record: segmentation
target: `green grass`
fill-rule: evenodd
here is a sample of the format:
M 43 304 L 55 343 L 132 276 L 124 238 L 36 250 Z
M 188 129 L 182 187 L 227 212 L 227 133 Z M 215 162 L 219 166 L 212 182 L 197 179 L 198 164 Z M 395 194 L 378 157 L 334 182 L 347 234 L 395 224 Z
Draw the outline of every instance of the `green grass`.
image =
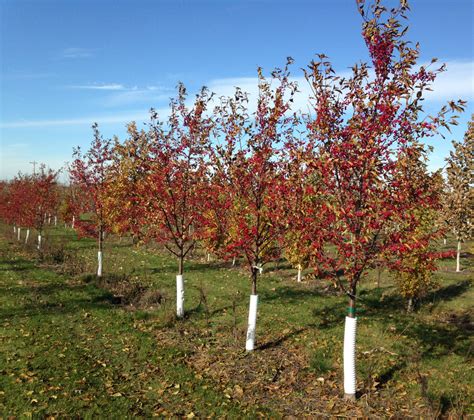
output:
M 463 258 L 463 273 L 453 273 L 454 260 L 443 260 L 436 276 L 440 287 L 428 295 L 414 314 L 407 314 L 388 273 L 383 272 L 380 289 L 376 284 L 376 273 L 369 273 L 360 290 L 357 345 L 358 388 L 362 396 L 356 404 L 343 402 L 341 377 L 343 325 L 347 301 L 330 284 L 320 281 L 295 282 L 296 272 L 284 262 L 267 267 L 259 282 L 259 309 L 257 329 L 257 350 L 251 354 L 243 352 L 250 283 L 244 267 L 232 268 L 230 264 L 216 261 L 207 264 L 199 253 L 185 265 L 186 319 L 177 321 L 174 316 L 176 262 L 160 250 L 132 247 L 128 240 L 108 239 L 104 252 L 104 271 L 110 284 L 119 279 L 141 283 L 165 296 L 162 304 L 141 308 L 115 305 L 111 292 L 100 288 L 93 275 L 96 261 L 95 241 L 85 239 L 78 240 L 71 229 L 52 228 L 45 237 L 45 243 L 50 243 L 50 254 L 59 255 L 59 264 L 51 265 L 46 254 L 43 261 L 35 259 L 33 249 L 28 253 L 3 239 L 0 246 L 0 353 L 0 407 L 4 415 L 69 415 L 114 417 L 164 415 L 185 415 L 243 417 L 293 415 L 360 415 L 364 416 L 463 414 L 473 412 L 472 326 L 472 258 Z
M 183 363 L 186 353 L 177 348 L 159 345 L 153 334 L 138 324 L 139 314 L 114 307 L 110 302 L 110 294 L 92 284 L 73 282 L 47 269 L 40 268 L 9 250 L 9 245 L 2 241 L 0 248 L 1 253 L 0 268 L 0 332 L 0 367 L 2 374 L 0 378 L 0 410 L 4 416 L 50 415 L 54 416 L 77 415 L 88 417 L 103 416 L 114 418 L 135 415 L 169 414 L 210 416 L 223 414 L 238 415 L 252 410 L 231 401 L 222 401 L 222 392 L 205 379 L 198 379 L 193 371 Z

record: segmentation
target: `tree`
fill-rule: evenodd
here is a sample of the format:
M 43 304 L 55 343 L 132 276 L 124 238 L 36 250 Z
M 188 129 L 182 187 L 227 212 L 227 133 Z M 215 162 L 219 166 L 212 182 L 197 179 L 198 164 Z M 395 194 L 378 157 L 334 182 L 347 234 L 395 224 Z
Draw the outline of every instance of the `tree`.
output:
M 97 276 L 102 277 L 103 259 L 103 246 L 104 234 L 109 228 L 109 223 L 105 206 L 107 194 L 107 189 L 108 173 L 110 162 L 111 140 L 104 140 L 99 131 L 97 123 L 92 126 L 94 137 L 91 146 L 85 154 L 82 153 L 79 147 L 75 149 L 73 155 L 75 159 L 70 168 L 70 177 L 73 188 L 77 188 L 77 199 L 74 203 L 76 206 L 74 213 L 81 216 L 76 222 L 79 233 L 83 235 L 97 238 L 98 244 L 98 261 Z
M 43 240 L 44 227 L 47 221 L 48 215 L 54 212 L 58 205 L 59 199 L 57 180 L 59 172 L 51 169 L 46 169 L 45 165 L 41 164 L 38 172 L 31 176 L 19 174 L 12 183 L 11 193 L 12 193 L 10 204 L 12 211 L 17 212 L 16 222 L 26 227 L 27 231 L 25 241 L 28 242 L 29 232 L 29 228 L 35 228 L 38 234 L 37 248 L 40 253 Z M 19 232 L 17 237 L 20 238 Z
M 184 317 L 184 260 L 201 236 L 204 225 L 204 215 L 209 204 L 208 194 L 209 190 L 209 173 L 208 158 L 210 137 L 213 124 L 211 116 L 207 114 L 207 107 L 212 95 L 204 88 L 199 92 L 190 110 L 186 105 L 187 92 L 183 84 L 180 84 L 177 98 L 171 101 L 171 112 L 166 124 L 159 122 L 157 114 L 153 111 L 149 134 L 150 148 L 150 156 L 147 163 L 149 170 L 147 181 L 146 210 L 147 236 L 163 244 L 168 251 L 178 259 L 178 273 L 176 278 L 177 292 L 177 317 Z
M 473 190 L 474 178 L 474 114 L 468 124 L 468 129 L 465 134 L 463 142 L 453 142 L 454 149 L 449 155 L 447 169 L 447 182 L 448 190 L 446 199 L 448 212 L 447 223 L 456 237 L 457 243 L 456 272 L 460 272 L 460 261 L 461 243 L 472 236 L 474 228 L 473 222 L 474 218 L 474 194 Z
M 228 232 L 230 228 L 230 221 L 228 216 L 229 206 L 229 201 L 227 200 L 226 193 L 227 186 L 222 184 L 224 180 L 217 174 L 210 174 L 208 198 L 211 205 L 208 206 L 204 215 L 204 223 L 200 241 L 208 253 L 208 261 L 210 252 L 225 259 L 234 258 L 234 262 L 239 253 L 234 253 L 228 252 Z
M 144 238 L 146 229 L 145 218 L 145 199 L 148 187 L 147 183 L 149 151 L 149 140 L 147 134 L 144 130 L 139 131 L 134 123 L 129 123 L 128 128 L 129 138 L 122 144 L 116 138 L 111 153 L 111 164 L 108 170 L 108 187 L 104 205 L 110 222 L 114 232 L 120 234 L 131 233 L 134 243 L 140 242 Z
M 419 203 L 416 207 L 408 208 L 402 217 L 394 217 L 391 224 L 386 227 L 385 234 L 394 235 L 399 235 L 399 241 L 388 248 L 386 253 L 383 257 L 389 266 L 395 273 L 395 279 L 401 294 L 407 301 L 407 311 L 411 312 L 418 301 L 437 285 L 433 278 L 433 273 L 437 268 L 436 261 L 439 255 L 435 250 L 433 245 L 444 233 L 443 227 L 433 221 L 438 220 L 438 214 L 443 208 L 441 197 L 443 189 L 443 181 L 440 170 L 430 175 L 427 170 L 426 157 L 422 146 L 415 143 L 410 148 L 406 148 L 399 155 L 397 165 L 398 169 L 396 174 L 398 186 L 405 190 L 407 200 Z
M 77 186 L 72 185 L 68 185 L 63 187 L 62 191 L 62 195 L 59 207 L 59 214 L 65 224 L 65 228 L 68 224 L 73 230 L 75 226 L 75 212 L 78 207 L 77 200 L 78 193 Z
M 229 228 L 226 234 L 226 244 L 225 253 L 234 256 L 238 254 L 245 256 L 251 280 L 251 290 L 246 350 L 250 351 L 254 349 L 258 299 L 257 290 L 257 279 L 265 264 L 274 259 L 279 253 L 278 241 L 282 228 L 282 221 L 278 216 L 280 196 L 278 192 L 278 185 L 282 179 L 278 161 L 283 142 L 291 140 L 295 117 L 288 113 L 296 87 L 295 83 L 290 81 L 288 67 L 292 60 L 289 58 L 286 68 L 273 72 L 271 81 L 265 79 L 260 68 L 258 72 L 259 79 L 257 109 L 254 115 L 248 115 L 247 95 L 237 88 L 234 98 L 223 98 L 221 105 L 216 108 L 218 130 L 223 142 L 215 147 L 213 158 L 213 172 L 218 179 L 221 200 L 216 200 L 215 204 L 225 205 Z M 272 87 L 271 82 L 278 84 L 276 88 Z
M 10 217 L 11 222 L 14 224 L 14 232 L 19 242 L 21 237 L 21 227 L 31 226 L 31 209 L 28 205 L 32 203 L 27 201 L 32 190 L 30 184 L 33 181 L 23 174 L 19 173 L 10 183 L 8 204 Z
M 334 282 L 348 295 L 349 308 L 346 320 L 344 343 L 344 390 L 347 398 L 354 399 L 356 390 L 355 370 L 356 306 L 357 287 L 367 271 L 404 235 L 396 229 L 384 234 L 388 225 L 403 226 L 406 218 L 411 218 L 414 208 L 425 205 L 423 196 L 409 202 L 410 194 L 403 188 L 397 176 L 399 156 L 423 139 L 435 135 L 440 127 L 457 121 L 452 117 L 448 119 L 449 110 L 462 111 L 463 102 L 452 102 L 433 117 L 424 118 L 422 103 L 424 93 L 445 66 L 432 70 L 428 67 L 415 67 L 420 52 L 418 45 L 412 47 L 404 38 L 406 31 L 399 22 L 409 9 L 406 1 L 402 1 L 399 7 L 388 10 L 377 0 L 368 8 L 364 0 L 358 0 L 359 11 L 364 21 L 362 34 L 368 48 L 373 70 L 365 62 L 352 67 L 352 75 L 346 78 L 337 77 L 325 55 L 319 55 L 318 61 L 311 63 L 305 75 L 313 90 L 312 110 L 314 114 L 307 125 L 311 142 L 319 149 L 324 174 L 325 190 L 330 192 L 334 220 L 327 228 L 329 244 L 327 254 L 330 258 Z M 415 220 L 409 226 L 412 231 Z
M 322 250 L 324 246 L 327 211 L 327 202 L 328 198 L 323 189 L 324 184 L 321 180 L 323 175 L 320 171 L 320 159 L 310 145 L 304 143 L 304 139 L 295 139 L 286 143 L 283 150 L 284 154 L 282 161 L 282 172 L 283 178 L 278 187 L 281 195 L 284 199 L 278 201 L 280 218 L 284 221 L 284 233 L 281 238 L 285 256 L 290 263 L 298 269 L 297 281 L 301 282 L 301 271 L 312 264 L 315 268 L 322 265 L 323 259 Z

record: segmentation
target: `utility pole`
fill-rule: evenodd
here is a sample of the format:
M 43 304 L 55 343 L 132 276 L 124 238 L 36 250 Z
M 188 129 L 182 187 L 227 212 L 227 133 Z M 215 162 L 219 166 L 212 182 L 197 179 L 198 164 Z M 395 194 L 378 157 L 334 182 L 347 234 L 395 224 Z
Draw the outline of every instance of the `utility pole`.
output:
M 33 165 L 33 174 L 35 177 L 36 173 L 36 164 L 39 162 L 34 161 L 30 162 L 29 163 Z

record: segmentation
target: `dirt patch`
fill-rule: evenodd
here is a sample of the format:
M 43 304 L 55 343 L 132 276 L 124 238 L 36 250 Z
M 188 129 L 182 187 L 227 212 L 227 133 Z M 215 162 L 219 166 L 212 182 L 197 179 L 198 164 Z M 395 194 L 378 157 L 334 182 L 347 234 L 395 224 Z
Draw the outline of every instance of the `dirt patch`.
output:
M 166 300 L 165 294 L 159 290 L 153 289 L 146 285 L 140 282 L 132 280 L 129 276 L 125 275 L 121 276 L 106 275 L 99 279 L 95 276 L 88 275 L 83 280 L 87 282 L 92 281 L 100 287 L 111 293 L 111 304 L 127 306 L 127 309 L 155 309 L 163 305 Z
M 216 337 L 210 330 L 194 331 L 179 323 L 172 328 L 156 332 L 157 340 L 160 344 L 182 349 L 186 356 L 180 361 L 185 363 L 195 372 L 198 378 L 210 379 L 222 393 L 224 399 L 237 400 L 244 406 L 265 406 L 287 418 L 331 418 L 338 416 L 381 418 L 396 417 L 394 418 L 432 417 L 432 410 L 421 401 L 406 401 L 406 391 L 398 384 L 396 388 L 378 387 L 367 391 L 361 382 L 358 389 L 364 389 L 357 402 L 344 401 L 341 376 L 342 368 L 340 358 L 336 358 L 330 370 L 322 374 L 311 369 L 310 350 L 295 340 L 304 330 L 284 330 L 279 337 L 269 340 L 265 337 L 261 338 L 260 345 L 254 352 L 246 353 L 243 349 L 244 331 L 239 331 L 237 336 L 232 337 L 224 332 L 222 336 Z

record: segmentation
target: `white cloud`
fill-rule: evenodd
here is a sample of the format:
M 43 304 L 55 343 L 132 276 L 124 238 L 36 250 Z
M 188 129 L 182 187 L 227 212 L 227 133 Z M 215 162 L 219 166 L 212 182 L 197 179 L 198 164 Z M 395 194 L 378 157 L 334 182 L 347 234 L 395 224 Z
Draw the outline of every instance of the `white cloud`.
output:
M 110 107 L 122 106 L 137 103 L 146 103 L 151 106 L 155 105 L 164 101 L 168 101 L 173 92 L 171 89 L 164 88 L 157 86 L 148 86 L 143 88 L 134 86 L 136 87 L 124 89 L 111 95 L 104 99 L 104 105 Z
M 63 50 L 62 49 L 61 56 L 64 58 L 72 59 L 85 58 L 90 58 L 94 56 L 96 51 L 95 49 L 83 48 L 71 47 Z
M 74 87 L 80 89 L 87 89 L 111 92 L 113 93 L 104 99 L 103 106 L 123 106 L 133 103 L 146 102 L 148 107 L 158 103 L 160 117 L 165 118 L 169 113 L 169 108 L 162 102 L 174 95 L 174 90 L 161 86 L 150 85 L 145 87 L 135 86 L 131 87 L 117 83 L 80 85 Z M 433 86 L 434 92 L 426 92 L 426 102 L 443 102 L 460 97 L 467 100 L 474 100 L 474 61 L 447 61 L 447 71 L 440 75 Z M 0 122 L 0 128 L 16 128 L 62 126 L 90 125 L 94 122 L 101 124 L 127 123 L 133 120 L 140 121 L 146 121 L 149 117 L 148 110 L 109 115 L 95 115 L 83 117 L 59 119 L 31 120 L 24 120 L 5 122 Z M 216 97 L 233 95 L 237 86 L 249 94 L 249 112 L 255 112 L 258 94 L 258 77 L 248 77 L 234 78 L 221 78 L 211 80 L 206 84 L 210 90 L 215 93 Z M 292 110 L 308 111 L 308 99 L 311 95 L 311 89 L 304 77 L 297 77 L 292 79 L 298 83 L 299 91 L 295 96 Z M 349 75 L 348 71 L 338 73 L 341 77 Z M 193 96 L 190 91 L 188 103 L 192 104 Z
M 432 87 L 433 91 L 427 91 L 424 95 L 427 101 L 445 102 L 449 100 L 463 99 L 468 100 L 474 100 L 474 61 L 454 61 L 446 61 L 446 71 L 440 74 L 435 81 Z M 217 96 L 232 96 L 237 86 L 249 94 L 250 104 L 251 110 L 255 110 L 258 91 L 258 78 L 245 77 L 243 78 L 227 78 L 211 80 L 207 85 L 211 91 L 216 93 Z M 304 77 L 296 77 L 291 80 L 298 82 L 298 88 L 300 92 L 295 95 L 293 110 L 307 110 L 308 104 L 308 99 L 312 94 L 310 86 Z M 350 71 L 337 72 L 340 77 L 348 77 L 351 75 Z
M 458 100 L 456 99 L 473 100 L 474 98 L 474 61 L 458 61 L 455 60 L 446 62 L 446 71 L 438 75 L 438 76 L 433 85 L 433 92 L 426 92 L 426 100 L 439 101 Z
M 104 92 L 107 96 L 102 97 L 101 104 L 107 107 L 115 107 L 129 105 L 139 103 L 146 103 L 151 106 L 163 101 L 167 102 L 174 92 L 174 90 L 166 87 L 157 85 L 139 86 L 129 86 L 119 83 L 92 83 L 88 84 L 72 85 L 67 87 L 71 89 L 86 90 Z
M 22 120 L 4 123 L 0 123 L 0 128 L 4 129 L 15 128 L 48 127 L 57 126 L 69 126 L 92 125 L 92 123 L 96 122 L 100 124 L 125 123 L 136 120 L 139 121 L 147 120 L 149 117 L 149 113 L 145 111 L 138 112 L 126 113 L 118 115 L 106 115 L 98 116 L 100 115 L 75 118 L 58 119 L 38 120 Z
M 111 91 L 124 90 L 125 86 L 121 84 L 113 83 L 109 83 L 111 84 L 98 84 L 76 85 L 72 85 L 68 87 L 74 89 L 91 90 L 98 90 Z

